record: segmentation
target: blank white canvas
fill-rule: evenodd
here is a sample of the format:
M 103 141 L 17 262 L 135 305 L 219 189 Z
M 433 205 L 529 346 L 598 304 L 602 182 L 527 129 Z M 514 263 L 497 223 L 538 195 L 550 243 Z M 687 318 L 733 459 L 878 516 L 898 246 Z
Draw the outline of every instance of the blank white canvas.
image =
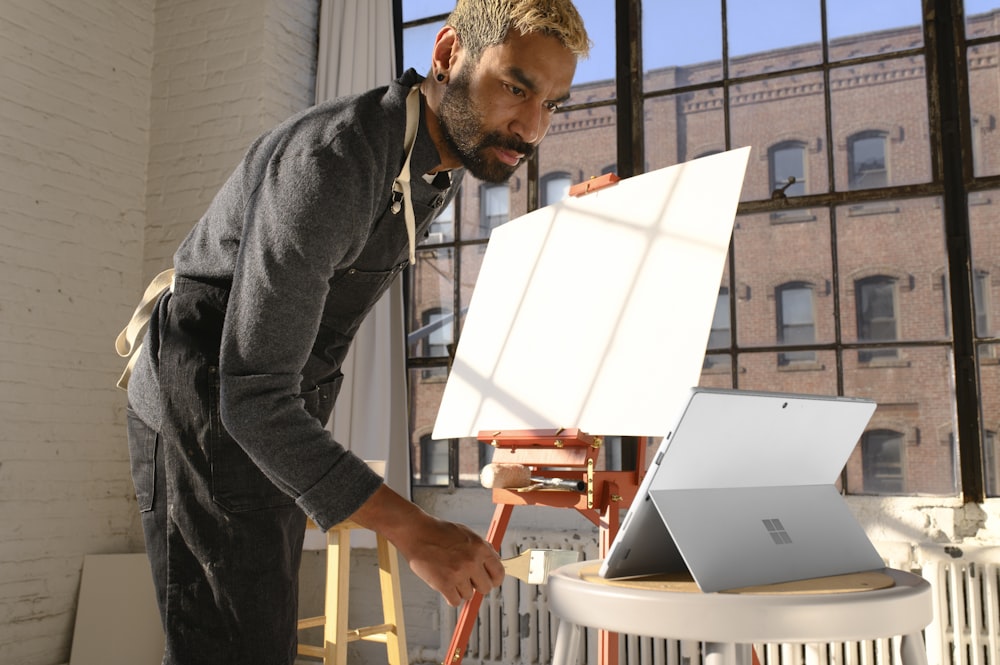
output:
M 70 665 L 157 665 L 162 662 L 164 650 L 164 634 L 157 604 L 152 576 L 147 555 L 139 554 L 85 555 L 70 660 Z
M 475 288 L 433 432 L 435 439 L 474 436 L 481 430 L 577 428 L 592 434 L 663 435 L 700 375 L 750 148 L 740 148 L 623 180 L 609 188 L 551 205 L 515 219 L 493 231 Z

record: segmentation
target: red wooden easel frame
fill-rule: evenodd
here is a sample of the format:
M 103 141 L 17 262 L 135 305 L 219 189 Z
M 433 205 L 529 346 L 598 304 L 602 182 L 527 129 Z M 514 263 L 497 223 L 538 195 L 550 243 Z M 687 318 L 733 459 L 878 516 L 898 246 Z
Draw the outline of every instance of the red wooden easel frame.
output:
M 517 430 L 479 432 L 478 440 L 494 446 L 493 463 L 519 463 L 531 468 L 533 476 L 581 480 L 587 484 L 584 492 L 543 489 L 520 491 L 509 489 L 494 489 L 492 499 L 497 506 L 485 539 L 499 552 L 514 507 L 532 505 L 575 509 L 599 528 L 599 556 L 605 556 L 619 529 L 620 510 L 629 506 L 634 498 L 645 469 L 645 439 L 640 437 L 636 458 L 635 469 L 626 471 L 595 470 L 603 443 L 603 438 L 584 433 L 577 429 Z M 463 605 L 447 652 L 450 656 L 443 665 L 460 665 L 464 657 L 473 626 L 483 598 L 481 594 L 476 593 Z M 617 665 L 618 634 L 601 630 L 599 634 L 598 664 L 603 665 Z

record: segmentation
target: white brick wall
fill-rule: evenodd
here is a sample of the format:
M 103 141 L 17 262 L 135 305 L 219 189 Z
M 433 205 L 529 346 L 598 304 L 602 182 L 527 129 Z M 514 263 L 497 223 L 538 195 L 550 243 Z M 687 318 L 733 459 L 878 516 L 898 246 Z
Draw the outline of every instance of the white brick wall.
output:
M 83 555 L 143 549 L 129 474 L 124 428 L 124 395 L 113 386 L 121 367 L 111 344 L 150 275 L 166 266 L 176 245 L 200 214 L 256 134 L 312 101 L 318 0 L 4 0 L 0 16 L 0 483 L 0 664 L 47 665 L 68 662 Z
M 144 274 L 147 279 L 169 265 L 174 251 L 256 136 L 292 113 L 312 104 L 315 77 L 316 33 L 319 0 L 211 0 L 161 0 L 156 3 L 156 55 L 153 68 L 146 238 Z

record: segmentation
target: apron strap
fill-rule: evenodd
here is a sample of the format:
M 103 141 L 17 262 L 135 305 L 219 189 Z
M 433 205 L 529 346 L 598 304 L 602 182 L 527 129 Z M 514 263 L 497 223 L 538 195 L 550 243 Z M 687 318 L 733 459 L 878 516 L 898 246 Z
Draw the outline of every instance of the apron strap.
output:
M 410 187 L 410 163 L 420 116 L 420 104 L 419 83 L 411 88 L 406 100 L 406 126 L 403 146 L 406 153 L 406 158 L 399 174 L 393 182 L 392 187 L 393 197 L 392 212 L 397 215 L 402 202 L 409 247 L 409 264 L 415 264 L 415 215 L 412 207 Z
M 133 368 L 142 348 L 142 342 L 135 346 L 135 342 L 143 332 L 150 318 L 156 302 L 160 296 L 168 289 L 173 290 L 174 269 L 170 268 L 158 274 L 147 287 L 140 302 L 127 325 L 116 338 L 115 345 L 119 357 L 129 357 L 129 361 L 117 383 L 118 387 L 125 390 Z

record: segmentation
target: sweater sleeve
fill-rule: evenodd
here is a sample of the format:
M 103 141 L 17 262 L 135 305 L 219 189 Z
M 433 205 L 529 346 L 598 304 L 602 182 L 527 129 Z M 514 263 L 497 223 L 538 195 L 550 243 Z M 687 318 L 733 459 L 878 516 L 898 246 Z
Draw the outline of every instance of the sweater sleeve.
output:
M 315 341 L 334 271 L 349 264 L 362 248 L 371 225 L 387 195 L 381 191 L 388 168 L 388 150 L 377 152 L 359 132 L 350 129 L 332 134 L 295 127 L 274 149 L 259 157 L 258 176 L 247 182 L 241 234 L 223 332 L 220 360 L 221 410 L 224 425 L 271 481 L 288 493 L 324 529 L 350 516 L 376 491 L 382 480 L 364 462 L 337 443 L 319 421 L 306 411 L 301 397 L 302 373 Z

